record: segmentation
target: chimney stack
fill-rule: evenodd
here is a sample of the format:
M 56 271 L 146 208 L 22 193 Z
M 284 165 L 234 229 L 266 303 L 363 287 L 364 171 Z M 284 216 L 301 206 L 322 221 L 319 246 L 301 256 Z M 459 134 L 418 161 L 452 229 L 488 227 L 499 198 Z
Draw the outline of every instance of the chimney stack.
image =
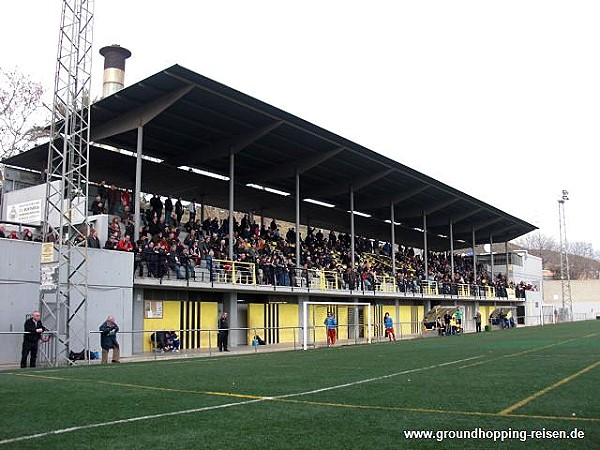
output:
M 131 52 L 128 50 L 118 45 L 113 45 L 109 46 L 106 46 L 100 49 L 100 53 L 104 58 L 103 89 L 102 99 L 120 90 L 124 87 L 125 64 L 125 60 L 131 56 Z

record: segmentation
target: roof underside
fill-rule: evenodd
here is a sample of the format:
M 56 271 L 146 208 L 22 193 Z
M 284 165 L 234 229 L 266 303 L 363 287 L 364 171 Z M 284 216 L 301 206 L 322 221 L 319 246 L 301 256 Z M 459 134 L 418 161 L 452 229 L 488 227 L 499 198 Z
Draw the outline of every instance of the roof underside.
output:
M 182 67 L 175 65 L 93 104 L 91 109 L 92 139 L 95 143 L 136 152 L 137 126 L 143 124 L 143 155 L 157 158 L 161 163 L 144 160 L 142 172 L 142 192 L 201 199 L 207 204 L 228 209 L 228 182 L 177 168 L 187 166 L 228 177 L 231 154 L 235 155 L 235 211 L 254 211 L 289 222 L 295 222 L 295 173 L 299 173 L 301 199 L 310 198 L 336 205 L 332 208 L 301 202 L 301 223 L 341 231 L 350 231 L 350 189 L 354 192 L 355 210 L 370 214 L 370 218 L 355 216 L 355 234 L 390 241 L 391 204 L 395 204 L 396 241 L 423 249 L 423 229 L 423 213 L 427 217 L 428 249 L 449 250 L 449 225 L 452 220 L 455 248 L 471 246 L 473 229 L 477 244 L 508 241 L 534 230 L 536 227 L 399 163 L 287 113 Z M 135 158 L 93 145 L 89 160 L 90 182 L 106 180 L 121 187 L 133 189 L 135 180 Z M 44 145 L 6 160 L 7 164 L 37 170 L 45 166 L 48 146 Z M 249 182 L 292 194 L 286 197 L 248 187 Z

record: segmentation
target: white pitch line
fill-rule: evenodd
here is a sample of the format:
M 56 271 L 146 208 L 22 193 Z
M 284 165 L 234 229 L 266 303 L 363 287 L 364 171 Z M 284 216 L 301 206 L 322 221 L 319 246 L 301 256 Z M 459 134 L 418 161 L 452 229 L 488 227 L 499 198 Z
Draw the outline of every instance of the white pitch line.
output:
M 130 423 L 161 418 L 202 412 L 267 401 L 273 401 L 324 392 L 328 391 L 391 378 L 397 376 L 429 370 L 481 358 L 483 355 L 472 357 L 433 365 L 420 368 L 411 369 L 391 374 L 356 381 L 309 391 L 275 396 L 266 396 L 261 398 L 231 403 L 210 406 L 199 408 L 155 414 L 92 424 L 77 426 L 35 434 L 0 440 L 0 445 L 8 444 L 63 434 L 90 429 L 105 427 L 114 425 Z
M 63 434 L 78 431 L 115 425 L 167 417 L 188 414 L 213 410 L 253 403 L 265 401 L 267 398 L 261 398 L 246 401 L 223 404 L 191 409 L 187 410 L 148 415 L 93 424 L 77 426 L 25 436 L 1 440 L 0 445 L 8 444 L 45 437 Z
M 391 374 L 366 379 L 328 387 L 317 389 L 310 391 L 282 395 L 273 397 L 275 400 L 301 396 L 325 392 L 327 391 L 349 387 L 371 382 L 387 379 L 406 374 L 415 373 L 446 366 L 460 363 L 483 357 L 483 355 L 438 364 L 419 368 L 411 369 Z

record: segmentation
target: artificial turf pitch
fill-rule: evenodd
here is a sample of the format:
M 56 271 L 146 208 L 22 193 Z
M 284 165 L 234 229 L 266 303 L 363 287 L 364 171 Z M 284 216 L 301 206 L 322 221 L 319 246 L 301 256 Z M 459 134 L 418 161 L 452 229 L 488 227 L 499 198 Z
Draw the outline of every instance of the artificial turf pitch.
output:
M 428 338 L 409 341 L 296 351 L 158 361 L 115 365 L 44 369 L 0 371 L 0 396 L 1 402 L 0 449 L 116 449 L 283 448 L 348 448 L 352 449 L 391 448 L 600 448 L 600 320 L 531 328 L 522 328 L 461 336 Z M 405 431 L 433 431 L 432 438 L 408 439 Z M 556 439 L 555 431 L 578 432 L 578 439 Z M 478 432 L 480 438 L 452 439 L 458 431 Z M 511 433 L 513 437 L 494 441 L 492 431 Z M 523 440 L 522 432 L 538 432 Z

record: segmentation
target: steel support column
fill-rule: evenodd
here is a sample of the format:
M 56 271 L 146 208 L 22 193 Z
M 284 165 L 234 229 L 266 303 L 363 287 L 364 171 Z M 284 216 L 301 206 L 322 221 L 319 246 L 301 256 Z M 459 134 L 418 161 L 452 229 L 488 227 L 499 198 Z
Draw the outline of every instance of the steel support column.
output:
M 143 141 L 143 127 L 141 124 L 137 129 L 136 165 L 135 181 L 134 204 L 134 242 L 137 243 L 139 236 L 141 225 L 141 191 L 142 169 Z

